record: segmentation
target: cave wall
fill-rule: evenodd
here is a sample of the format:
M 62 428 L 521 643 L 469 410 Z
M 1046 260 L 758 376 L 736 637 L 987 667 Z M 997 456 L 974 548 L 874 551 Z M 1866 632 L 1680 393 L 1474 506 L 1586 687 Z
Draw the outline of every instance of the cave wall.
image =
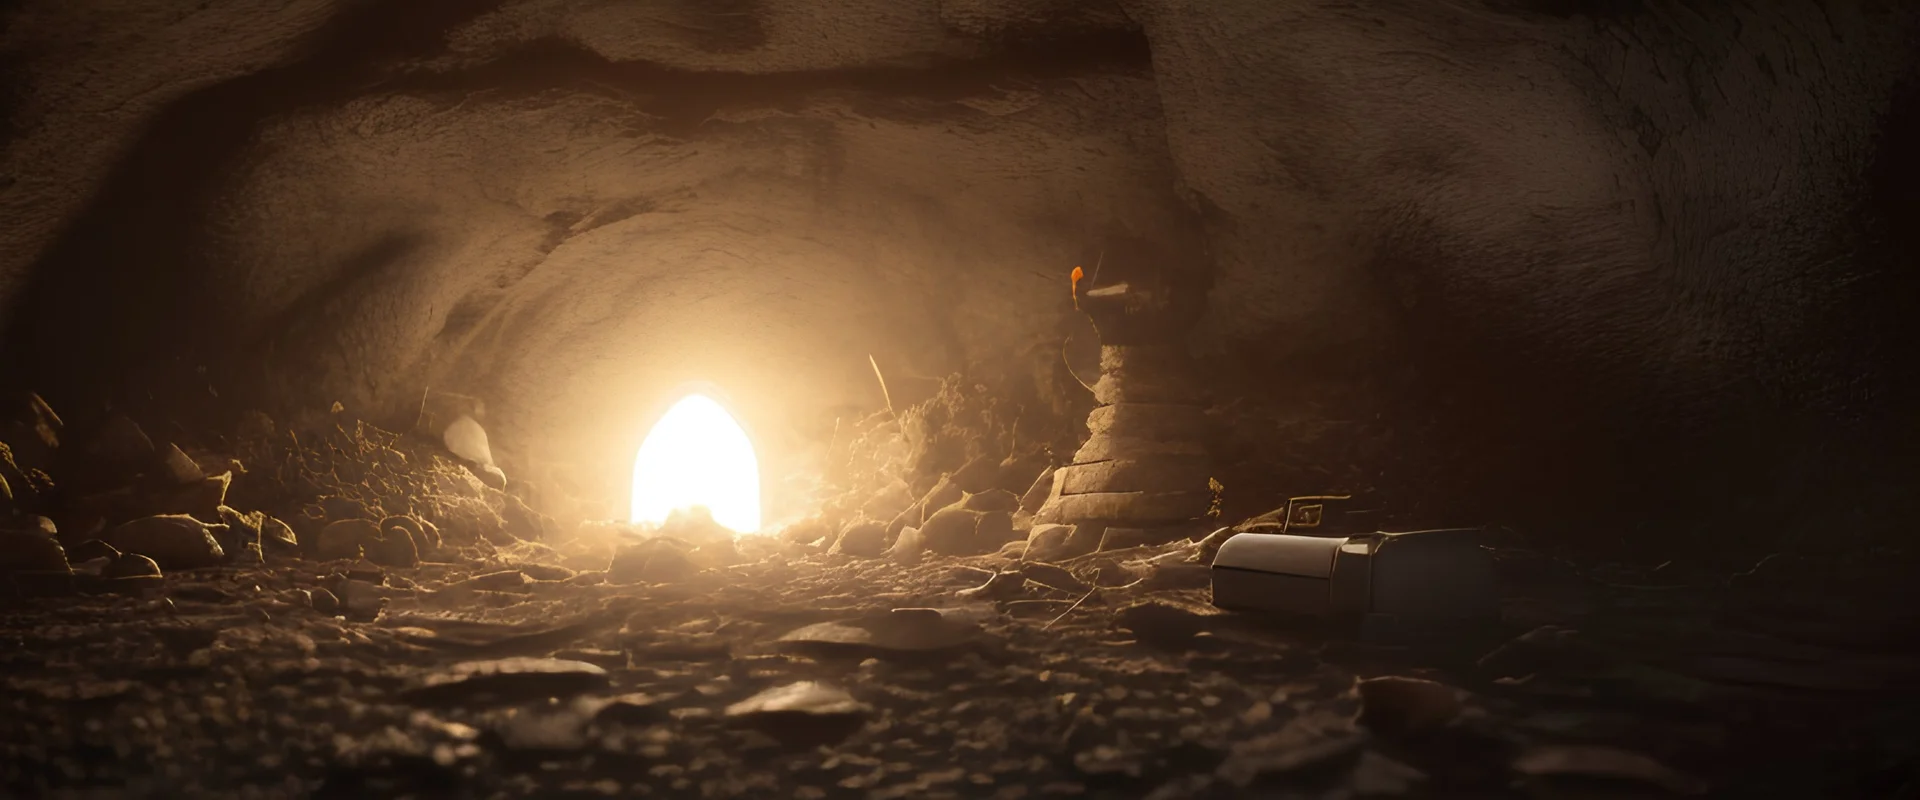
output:
M 1451 495 L 1476 519 L 1578 510 L 1599 529 L 1660 519 L 1683 531 L 1757 497 L 1820 494 L 1840 463 L 1882 477 L 1909 436 L 1910 371 L 1899 359 L 1913 250 L 1897 220 L 1902 82 L 1913 75 L 1912 11 L 1886 3 L 1727 4 L 1491 0 L 1354 4 L 1191 0 L 918 2 L 446 0 L 408 4 L 23 0 L 4 12 L 5 168 L 0 276 L 10 380 L 69 397 L 151 403 L 175 415 L 241 405 L 323 408 L 335 400 L 374 420 L 404 425 L 428 388 L 480 396 L 509 459 L 615 463 L 630 456 L 659 393 L 685 378 L 721 381 L 763 437 L 800 453 L 836 409 L 877 406 L 867 354 L 906 377 L 998 362 L 1047 363 L 1071 314 L 1061 276 L 1116 229 L 1181 243 L 1183 272 L 1212 285 L 1211 312 L 1194 339 L 1218 388 L 1271 411 L 1243 416 L 1237 438 L 1250 450 L 1285 454 L 1298 437 L 1275 416 L 1368 417 L 1409 436 L 1381 469 L 1399 490 Z M 1233 481 L 1258 491 L 1322 490 L 1274 458 L 1245 461 Z

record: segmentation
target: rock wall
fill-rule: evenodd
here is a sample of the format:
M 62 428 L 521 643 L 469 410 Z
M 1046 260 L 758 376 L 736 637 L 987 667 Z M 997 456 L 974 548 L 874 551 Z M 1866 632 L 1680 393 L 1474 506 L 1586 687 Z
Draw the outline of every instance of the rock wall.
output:
M 1043 375 L 1072 316 L 1063 275 L 1114 230 L 1199 245 L 1183 268 L 1212 286 L 1211 311 L 1195 342 L 1215 383 L 1264 405 L 1238 437 L 1270 454 L 1297 444 L 1275 417 L 1378 415 L 1390 429 L 1424 432 L 1393 456 L 1398 488 L 1465 497 L 1451 513 L 1524 518 L 1512 495 L 1554 512 L 1648 498 L 1631 512 L 1689 526 L 1750 496 L 1819 493 L 1832 464 L 1876 464 L 1912 431 L 1898 416 L 1912 377 L 1890 350 L 1914 283 L 1889 267 L 1917 252 L 1892 219 L 1915 167 L 1897 149 L 1913 13 L 1893 3 L 1695 4 L 1501 0 L 1336 5 L 1238 0 L 808 2 L 804 0 L 306 2 L 21 2 L 7 9 L 0 78 L 9 99 L 0 199 L 8 381 L 42 387 L 66 410 L 109 399 L 183 417 L 241 407 L 324 408 L 337 400 L 362 415 L 404 426 L 429 389 L 486 398 L 503 457 L 616 463 L 630 457 L 663 390 L 690 378 L 726 384 L 764 440 L 797 452 L 836 408 L 878 405 L 868 354 L 905 379 L 992 362 Z M 1257 492 L 1330 489 L 1256 458 L 1232 480 Z

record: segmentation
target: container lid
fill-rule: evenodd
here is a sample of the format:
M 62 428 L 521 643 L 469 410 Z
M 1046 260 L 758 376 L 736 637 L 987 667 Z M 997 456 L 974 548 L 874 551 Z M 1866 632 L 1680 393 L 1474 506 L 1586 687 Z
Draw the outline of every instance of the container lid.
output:
M 1283 534 L 1243 533 L 1231 537 L 1221 545 L 1213 565 L 1217 569 L 1239 569 L 1329 580 L 1333 571 L 1335 557 L 1345 538 L 1312 537 Z

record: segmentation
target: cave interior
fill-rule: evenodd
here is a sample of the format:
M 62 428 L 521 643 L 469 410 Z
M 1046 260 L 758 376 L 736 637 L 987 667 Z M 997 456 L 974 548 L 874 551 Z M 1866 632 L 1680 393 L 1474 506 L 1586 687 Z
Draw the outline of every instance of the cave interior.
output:
M 1920 616 L 1913 593 L 1920 295 L 1920 7 L 1882 0 L 1739 3 L 1624 0 L 10 0 L 0 8 L 0 441 L 0 794 L 24 797 L 1667 797 L 1920 797 Z M 1350 543 L 1305 594 L 1363 614 L 1294 613 L 1268 588 L 1228 609 L 1223 552 L 1260 536 Z M 1342 601 L 1340 559 L 1365 551 L 1372 582 Z

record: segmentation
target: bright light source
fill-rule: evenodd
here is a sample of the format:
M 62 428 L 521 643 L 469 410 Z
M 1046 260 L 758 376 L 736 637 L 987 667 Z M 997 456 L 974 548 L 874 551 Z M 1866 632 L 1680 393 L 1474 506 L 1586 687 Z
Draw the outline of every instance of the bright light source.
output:
M 721 404 L 702 394 L 689 394 L 672 406 L 647 435 L 638 452 L 633 471 L 631 521 L 635 523 L 663 523 L 672 511 L 705 505 L 716 523 L 740 533 L 757 532 L 761 526 L 761 502 L 759 468 L 753 446 L 745 431 Z

